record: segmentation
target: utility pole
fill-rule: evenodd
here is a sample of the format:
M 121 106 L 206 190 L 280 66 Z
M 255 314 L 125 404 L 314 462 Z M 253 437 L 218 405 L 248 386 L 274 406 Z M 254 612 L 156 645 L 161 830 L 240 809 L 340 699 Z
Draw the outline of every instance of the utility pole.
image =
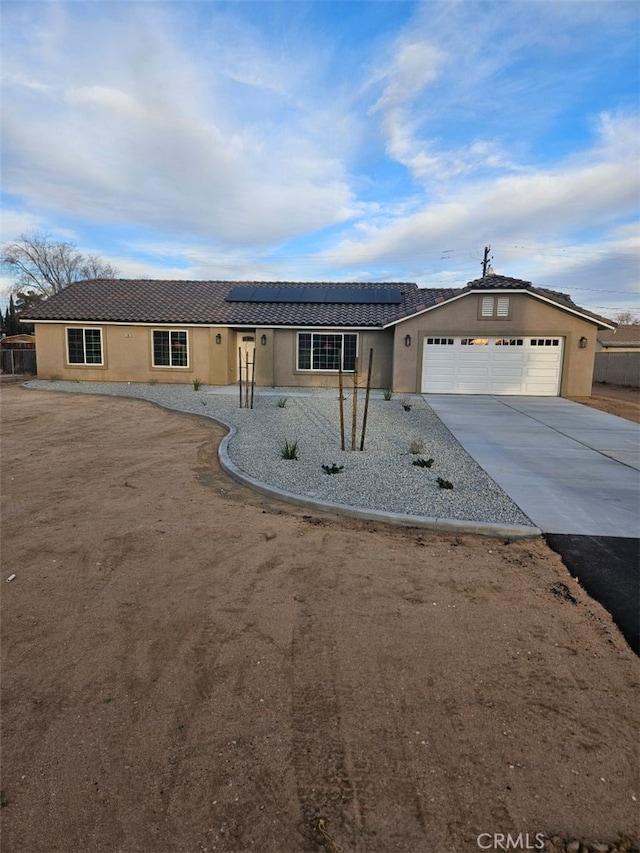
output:
M 484 256 L 482 264 L 483 276 L 484 278 L 487 274 L 487 270 L 489 266 L 491 258 L 489 256 L 491 249 L 491 245 L 484 247 Z

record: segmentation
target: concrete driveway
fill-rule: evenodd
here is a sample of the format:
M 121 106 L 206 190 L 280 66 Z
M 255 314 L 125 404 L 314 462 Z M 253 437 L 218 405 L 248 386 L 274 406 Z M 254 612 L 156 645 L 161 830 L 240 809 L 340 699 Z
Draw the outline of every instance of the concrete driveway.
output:
M 640 427 L 632 422 L 558 397 L 501 397 L 428 394 L 423 397 L 467 451 L 504 490 L 543 532 L 550 533 L 637 538 L 640 522 Z

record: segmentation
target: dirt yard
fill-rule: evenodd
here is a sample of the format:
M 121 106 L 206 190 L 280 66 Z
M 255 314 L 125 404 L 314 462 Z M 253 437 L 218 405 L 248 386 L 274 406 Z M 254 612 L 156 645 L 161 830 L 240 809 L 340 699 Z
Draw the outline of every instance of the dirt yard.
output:
M 493 834 L 538 833 L 611 842 L 638 833 L 638 766 L 639 664 L 605 611 L 587 596 L 541 539 L 510 543 L 481 537 L 436 535 L 313 514 L 263 498 L 228 479 L 217 466 L 216 448 L 223 431 L 203 419 L 166 412 L 137 401 L 30 391 L 11 385 L 2 387 L 3 566 L 2 573 L 2 853 L 169 853 L 230 852 L 459 853 L 494 848 Z
M 605 383 L 597 383 L 592 386 L 592 395 L 588 398 L 571 398 L 575 401 L 626 419 L 640 423 L 640 389 L 636 389 L 625 386 L 610 385 Z

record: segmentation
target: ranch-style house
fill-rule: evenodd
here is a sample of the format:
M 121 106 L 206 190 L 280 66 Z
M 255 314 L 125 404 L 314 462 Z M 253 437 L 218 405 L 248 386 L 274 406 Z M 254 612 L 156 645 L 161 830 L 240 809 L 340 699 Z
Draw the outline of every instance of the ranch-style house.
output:
M 237 383 L 240 359 L 254 361 L 256 386 L 337 387 L 339 369 L 365 377 L 371 348 L 373 352 L 372 387 L 406 393 L 424 393 L 563 396 L 590 395 L 598 330 L 614 329 L 615 324 L 577 306 L 568 295 L 502 275 L 490 274 L 458 288 L 421 288 L 411 283 L 317 283 L 99 279 L 76 282 L 25 313 L 22 319 L 34 323 L 39 378 L 71 380 L 190 383 L 221 385 Z

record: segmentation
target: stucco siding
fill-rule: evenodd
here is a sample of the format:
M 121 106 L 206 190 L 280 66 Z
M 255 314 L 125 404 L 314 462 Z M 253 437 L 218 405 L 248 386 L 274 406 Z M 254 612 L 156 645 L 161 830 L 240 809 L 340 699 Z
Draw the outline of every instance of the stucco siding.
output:
M 255 330 L 237 330 L 220 327 L 186 327 L 177 325 L 171 329 L 188 331 L 189 367 L 153 367 L 153 328 L 168 328 L 142 325 L 74 323 L 36 323 L 36 345 L 40 378 L 95 381 L 112 381 L 190 383 L 197 378 L 204 384 L 223 385 L 236 383 L 238 378 L 238 336 Z M 297 329 L 257 328 L 255 332 L 255 358 L 256 382 L 257 386 L 338 387 L 338 375 L 333 372 L 297 371 L 296 366 Z M 393 331 L 358 331 L 359 357 L 359 378 L 365 381 L 370 347 L 374 349 L 372 388 L 390 388 L 392 377 Z M 68 365 L 66 347 L 66 328 L 99 328 L 102 333 L 103 365 Z
M 58 379 L 92 381 L 117 381 L 181 383 L 191 383 L 197 378 L 204 383 L 212 383 L 214 377 L 220 378 L 226 374 L 227 364 L 225 349 L 213 344 L 215 329 L 207 328 L 189 328 L 176 325 L 170 329 L 187 331 L 188 343 L 188 367 L 153 367 L 153 328 L 167 328 L 158 326 L 120 325 L 81 323 L 50 324 L 35 323 L 36 349 L 38 356 L 38 377 L 45 379 Z M 103 365 L 70 365 L 67 360 L 66 341 L 67 328 L 84 328 L 101 329 Z
M 453 336 L 472 335 L 513 337 L 526 336 L 559 336 L 565 339 L 564 356 L 560 394 L 564 396 L 588 396 L 591 390 L 596 340 L 596 325 L 525 294 L 510 293 L 511 307 L 509 319 L 479 319 L 479 300 L 483 295 L 473 293 L 397 324 L 394 346 L 394 364 L 393 387 L 396 392 L 419 393 L 423 355 L 424 338 L 429 335 Z M 578 345 L 581 337 L 587 338 L 587 345 L 584 349 Z M 405 338 L 408 333 L 411 337 L 411 346 L 405 347 Z
M 366 382 L 370 349 L 374 349 L 371 385 L 374 389 L 390 387 L 392 379 L 393 330 L 380 331 L 376 330 L 316 329 L 277 329 L 273 337 L 273 384 L 277 386 L 304 387 L 338 387 L 339 380 L 337 372 L 301 371 L 296 370 L 297 336 L 298 331 L 333 332 L 356 332 L 358 336 L 358 371 L 359 381 Z M 345 382 L 351 382 L 351 376 L 345 376 Z

